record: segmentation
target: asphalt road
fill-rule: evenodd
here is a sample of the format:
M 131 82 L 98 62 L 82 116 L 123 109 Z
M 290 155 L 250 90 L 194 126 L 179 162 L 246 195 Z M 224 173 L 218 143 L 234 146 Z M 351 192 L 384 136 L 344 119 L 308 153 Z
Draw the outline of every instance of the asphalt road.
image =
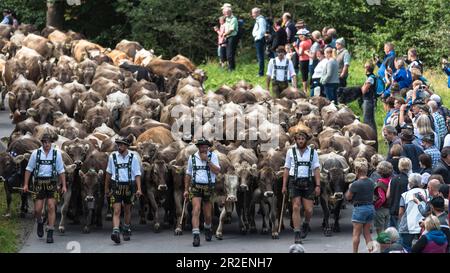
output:
M 45 238 L 39 239 L 36 234 L 36 225 L 28 227 L 30 231 L 26 238 L 20 253 L 61 253 L 77 251 L 92 253 L 97 252 L 106 253 L 111 252 L 180 253 L 193 253 L 197 252 L 210 253 L 222 252 L 227 253 L 286 253 L 294 240 L 294 235 L 289 226 L 289 219 L 285 219 L 286 230 L 282 231 L 278 240 L 273 240 L 270 234 L 261 234 L 261 220 L 259 215 L 256 216 L 258 233 L 243 235 L 239 232 L 236 214 L 233 214 L 232 224 L 225 225 L 223 240 L 217 240 L 214 236 L 212 242 L 205 242 L 203 232 L 201 236 L 201 246 L 197 248 L 192 247 L 192 236 L 190 231 L 185 230 L 181 236 L 174 236 L 173 229 L 165 226 L 160 233 L 153 232 L 151 222 L 144 225 L 138 225 L 137 208 L 134 209 L 132 224 L 133 233 L 130 241 L 115 245 L 110 238 L 111 222 L 105 221 L 103 229 L 93 229 L 90 234 L 81 234 L 81 225 L 67 225 L 65 234 L 55 231 L 55 244 L 46 244 Z M 343 253 L 352 251 L 351 205 L 341 212 L 341 233 L 334 233 L 332 237 L 324 237 L 321 226 L 322 212 L 320 206 L 316 206 L 311 224 L 312 231 L 303 242 L 306 252 L 323 253 Z M 8 136 L 13 128 L 9 118 L 9 111 L 0 111 L 0 137 Z M 361 237 L 360 252 L 367 252 L 363 237 Z M 31 219 L 33 215 L 29 213 L 26 218 Z M 30 220 L 24 221 L 30 225 Z

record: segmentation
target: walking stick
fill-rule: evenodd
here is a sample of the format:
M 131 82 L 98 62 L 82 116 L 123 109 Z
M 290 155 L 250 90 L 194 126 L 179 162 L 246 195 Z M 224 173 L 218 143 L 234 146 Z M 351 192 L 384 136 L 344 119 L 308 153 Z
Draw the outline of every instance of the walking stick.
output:
M 24 191 L 24 189 L 20 187 L 12 187 L 12 189 L 23 191 Z M 32 194 L 38 194 L 36 192 L 29 190 L 27 191 Z
M 283 214 L 285 202 L 286 193 L 283 194 L 282 206 L 280 216 L 279 222 L 278 233 L 280 233 L 281 229 L 281 225 L 283 217 Z
M 182 224 L 184 216 L 185 209 L 187 201 L 187 200 L 185 197 L 183 205 L 182 212 L 179 225 L 180 225 L 181 228 Z

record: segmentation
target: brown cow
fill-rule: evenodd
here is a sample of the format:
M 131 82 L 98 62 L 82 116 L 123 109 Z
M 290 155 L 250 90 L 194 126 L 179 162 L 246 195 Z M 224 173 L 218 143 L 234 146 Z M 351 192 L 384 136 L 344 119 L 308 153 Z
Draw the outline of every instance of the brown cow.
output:
M 43 124 L 47 122 L 51 124 L 53 124 L 53 114 L 60 111 L 60 108 L 56 100 L 50 98 L 46 98 L 42 96 L 41 97 L 37 99 L 32 101 L 31 106 L 27 111 L 28 116 L 33 116 L 35 120 L 39 122 L 41 124 Z
M 26 36 L 22 43 L 23 46 L 36 50 L 39 54 L 45 58 L 49 58 L 53 56 L 54 46 L 48 39 L 41 36 L 37 35 L 31 33 Z
M 88 110 L 87 109 L 86 115 L 84 120 L 82 121 L 87 131 L 88 132 L 92 132 L 95 128 L 99 127 L 104 123 L 109 126 L 110 126 L 111 128 L 113 119 L 110 110 L 105 106 L 103 106 L 103 103 L 99 103 L 101 104 L 98 104 L 94 107 Z
M 105 51 L 105 49 L 99 45 L 88 41 L 86 40 L 78 40 L 73 43 L 71 51 L 73 56 L 77 62 L 81 62 L 86 58 L 92 58 L 98 56 Z
M 163 127 L 155 127 L 147 130 L 138 137 L 135 143 L 138 144 L 136 143 L 144 142 L 150 140 L 161 145 L 166 146 L 173 142 L 174 142 L 171 131 Z
M 177 55 L 171 59 L 171 61 L 176 63 L 184 65 L 186 67 L 192 72 L 196 69 L 195 65 L 186 57 L 182 55 L 179 54 Z
M 135 59 L 136 53 L 143 48 L 138 42 L 133 41 L 129 41 L 125 39 L 123 39 L 117 44 L 115 49 L 124 52 L 127 56 L 131 58 L 131 60 Z

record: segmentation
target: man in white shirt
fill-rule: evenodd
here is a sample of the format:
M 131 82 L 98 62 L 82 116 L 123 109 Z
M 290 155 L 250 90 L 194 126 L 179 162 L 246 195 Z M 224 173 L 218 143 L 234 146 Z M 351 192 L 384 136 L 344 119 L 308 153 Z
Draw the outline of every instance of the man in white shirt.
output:
M 279 46 L 276 51 L 277 53 L 277 57 L 270 60 L 269 62 L 267 74 L 267 89 L 270 90 L 270 83 L 273 79 L 272 86 L 272 90 L 276 97 L 280 96 L 281 92 L 289 86 L 289 83 L 292 79 L 292 85 L 295 89 L 297 87 L 296 74 L 291 60 L 286 57 L 286 52 L 284 46 Z
M 255 45 L 257 58 L 259 65 L 259 69 L 258 76 L 262 77 L 263 75 L 264 77 L 264 59 L 265 37 L 265 33 L 267 28 L 267 24 L 265 18 L 261 14 L 261 12 L 259 8 L 256 7 L 251 10 L 252 17 L 256 20 L 253 28 L 252 35 L 254 38 Z
M 284 195 L 289 188 L 289 195 L 292 201 L 292 218 L 294 227 L 295 239 L 295 244 L 302 243 L 301 239 L 305 238 L 310 229 L 309 223 L 312 216 L 314 197 L 319 196 L 321 191 L 320 184 L 320 165 L 317 151 L 314 150 L 307 146 L 307 142 L 311 137 L 306 131 L 299 131 L 295 136 L 296 145 L 292 146 L 287 152 L 286 156 L 282 190 Z M 302 226 L 302 230 L 300 230 L 300 209 L 302 203 L 305 211 L 305 220 Z

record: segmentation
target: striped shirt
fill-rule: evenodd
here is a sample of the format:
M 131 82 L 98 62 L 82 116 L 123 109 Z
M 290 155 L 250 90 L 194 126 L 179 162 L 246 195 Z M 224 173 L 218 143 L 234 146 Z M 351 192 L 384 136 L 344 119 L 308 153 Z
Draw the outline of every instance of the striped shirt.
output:
M 432 167 L 435 167 L 436 165 L 439 161 L 441 157 L 441 153 L 434 145 L 424 150 L 424 154 L 425 153 L 431 156 L 432 162 Z

